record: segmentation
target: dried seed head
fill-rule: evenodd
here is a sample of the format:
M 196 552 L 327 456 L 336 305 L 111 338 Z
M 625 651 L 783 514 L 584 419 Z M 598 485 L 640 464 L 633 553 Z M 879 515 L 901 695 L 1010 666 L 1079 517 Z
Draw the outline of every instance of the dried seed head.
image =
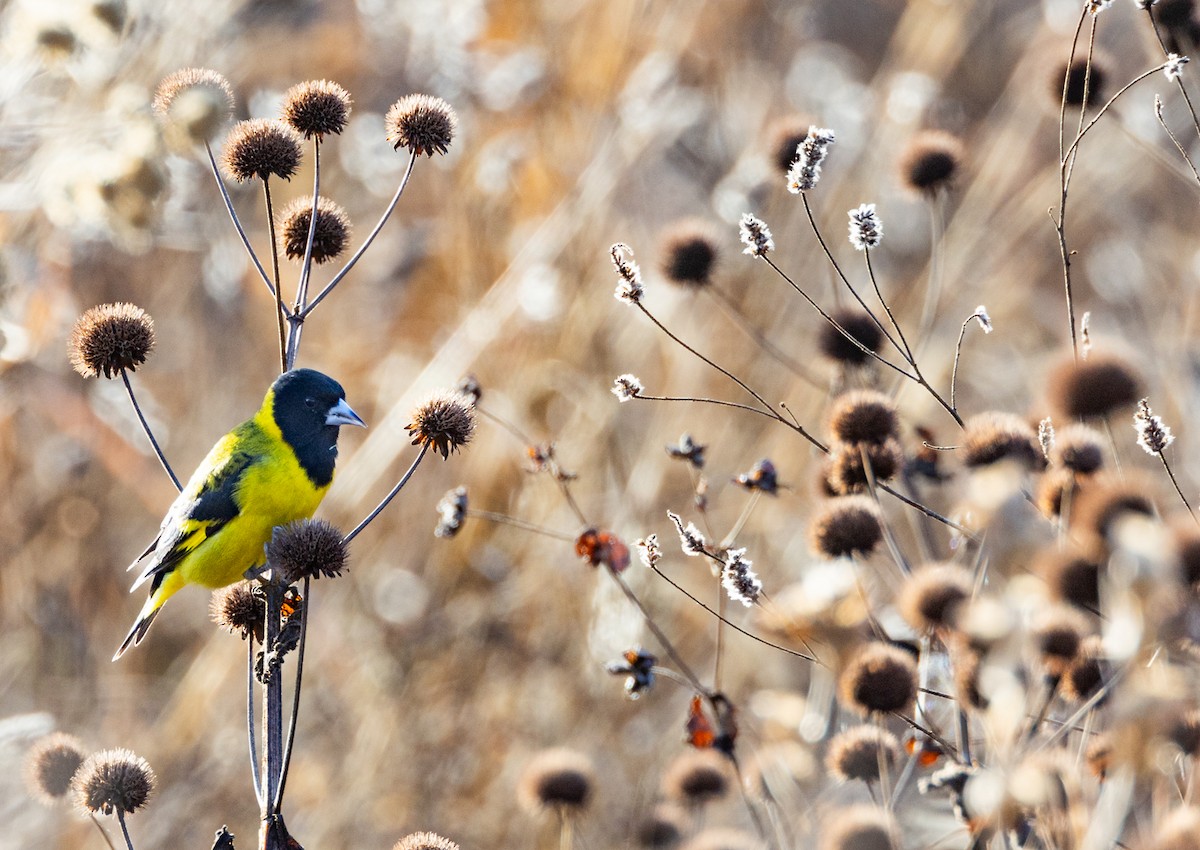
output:
M 901 182 L 912 191 L 923 194 L 933 194 L 950 186 L 960 170 L 964 152 L 963 143 L 956 137 L 943 131 L 929 130 L 918 134 L 911 139 L 900 155 L 898 166 Z
M 621 374 L 615 380 L 611 391 L 618 399 L 622 403 L 630 401 L 639 397 L 644 391 L 644 387 L 638 378 L 631 374 Z
M 738 474 L 733 480 L 738 485 L 750 491 L 760 492 L 773 496 L 777 495 L 780 486 L 777 471 L 772 461 L 764 457 L 756 462 L 748 472 Z
M 861 204 L 858 208 L 848 211 L 849 225 L 849 239 L 853 247 L 861 251 L 876 248 L 882 241 L 882 223 L 877 213 L 875 204 Z
M 671 804 L 659 804 L 636 826 L 635 837 L 638 846 L 651 850 L 668 850 L 678 844 L 688 828 L 689 820 L 686 812 L 678 806 Z
M 775 248 L 772 235 L 766 223 L 749 213 L 744 213 L 739 220 L 739 234 L 741 242 L 746 246 L 743 253 L 754 257 L 764 257 Z
M 661 267 L 663 273 L 669 281 L 688 287 L 701 288 L 709 284 L 719 256 L 717 239 L 710 226 L 705 222 L 696 220 L 678 222 L 663 233 L 660 243 Z
M 563 748 L 557 748 L 543 751 L 534 756 L 523 772 L 518 784 L 518 800 L 528 813 L 535 814 L 552 811 L 562 814 L 578 814 L 586 808 L 591 798 L 594 785 L 594 770 L 590 758 L 580 752 Z
M 1099 480 L 1075 491 L 1071 512 L 1071 527 L 1092 533 L 1102 540 L 1108 540 L 1117 520 L 1130 513 L 1140 514 L 1149 517 L 1157 516 L 1153 501 L 1136 479 L 1123 481 Z
M 990 703 L 980 690 L 979 680 L 982 656 L 963 641 L 955 647 L 952 657 L 953 661 L 953 676 L 955 687 L 955 696 L 968 707 L 985 711 Z
M 1134 416 L 1134 427 L 1137 434 L 1137 443 L 1148 453 L 1154 455 L 1162 453 L 1174 440 L 1169 427 L 1164 424 L 1162 418 L 1153 414 L 1146 397 L 1139 401 Z
M 72 782 L 79 806 L 87 812 L 109 815 L 118 812 L 126 814 L 134 812 L 141 808 L 155 788 L 156 780 L 155 774 L 145 760 L 127 749 L 110 749 L 93 754 L 81 765 Z
M 301 160 L 301 144 L 299 136 L 289 127 L 279 121 L 270 119 L 251 119 L 237 122 L 227 135 L 222 157 L 225 170 L 237 181 L 244 182 L 257 178 L 265 180 L 273 175 L 288 181 L 295 173 Z
M 904 457 L 902 448 L 897 440 L 891 439 L 882 443 L 835 443 L 831 448 L 826 467 L 826 483 L 831 493 L 838 495 L 847 495 L 864 492 L 868 485 L 867 464 L 869 462 L 871 474 L 876 481 L 889 481 L 903 468 Z
M 877 323 L 864 311 L 852 309 L 834 310 L 830 315 L 859 345 L 846 338 L 840 330 L 827 322 L 822 324 L 818 332 L 818 343 L 821 353 L 832 360 L 849 365 L 861 365 L 871 357 L 863 348 L 871 352 L 877 352 L 883 340 L 883 335 Z
M 150 316 L 137 306 L 127 303 L 101 304 L 85 312 L 74 325 L 69 343 L 70 361 L 75 370 L 85 377 L 112 377 L 123 370 L 133 371 L 144 362 L 155 343 L 154 327 Z
M 860 725 L 843 730 L 831 739 L 825 761 L 826 767 L 835 778 L 842 781 L 860 780 L 869 783 L 879 781 L 881 760 L 888 768 L 900 759 L 900 745 L 895 736 L 886 730 L 873 725 Z
M 1032 635 L 1046 676 L 1056 680 L 1060 678 L 1078 655 L 1084 638 L 1088 630 L 1088 624 L 1081 614 L 1070 608 L 1059 606 L 1043 612 L 1034 623 Z
M 265 623 L 265 600 L 258 585 L 247 582 L 239 582 L 214 591 L 210 600 L 210 614 L 215 624 L 233 634 L 237 634 L 246 639 L 252 636 L 261 642 Z
M 704 452 L 707 446 L 697 443 L 691 435 L 685 432 L 680 438 L 678 444 L 666 446 L 666 451 L 671 458 L 685 460 L 694 468 L 698 470 L 703 468 L 705 463 Z
M 1105 86 L 1108 75 L 1105 65 L 1093 57 L 1089 76 L 1087 65 L 1087 57 L 1079 57 L 1068 63 L 1056 65 L 1048 81 L 1048 93 L 1056 106 L 1062 102 L 1065 83 L 1066 103 L 1068 107 L 1077 107 L 1083 104 L 1085 96 L 1085 80 L 1087 105 L 1096 106 L 1105 103 Z
M 835 140 L 835 132 L 829 129 L 820 128 L 813 125 L 809 130 L 805 138 L 797 148 L 797 160 L 787 174 L 787 191 L 797 194 L 813 189 L 820 179 L 821 165 L 827 156 L 829 147 Z
M 1054 598 L 1086 610 L 1095 611 L 1100 607 L 1099 588 L 1100 564 L 1076 547 L 1061 548 L 1057 546 L 1049 546 L 1034 559 L 1033 569 L 1047 584 Z
M 437 509 L 440 518 L 434 532 L 436 537 L 443 538 L 452 538 L 459 532 L 465 519 L 468 506 L 468 492 L 466 486 L 460 486 L 447 492 L 437 504 Z
M 1062 468 L 1052 468 L 1042 475 L 1038 482 L 1035 496 L 1037 508 L 1049 519 L 1059 519 L 1063 509 L 1066 493 L 1076 491 L 1077 483 L 1074 473 Z
M 348 547 L 343 541 L 343 535 L 335 526 L 323 520 L 311 519 L 301 519 L 275 529 L 266 550 L 268 562 L 273 570 L 278 570 L 280 575 L 287 584 L 294 584 L 306 578 L 318 579 L 323 576 L 331 578 L 340 576 L 347 566 L 348 556 Z
M 476 422 L 474 407 L 466 397 L 453 392 L 440 392 L 432 395 L 415 409 L 410 423 L 404 427 L 412 438 L 412 445 L 424 445 L 436 452 L 440 452 L 444 459 L 470 441 L 473 434 Z
M 314 263 L 321 264 L 337 257 L 345 251 L 350 238 L 350 223 L 348 215 L 342 207 L 328 198 L 318 198 L 316 225 L 314 232 L 311 258 Z M 286 256 L 293 260 L 303 260 L 306 250 L 312 211 L 311 198 L 296 198 L 280 212 L 280 228 Z
M 662 791 L 665 797 L 680 804 L 697 807 L 726 796 L 732 786 L 730 768 L 727 758 L 713 749 L 690 749 L 675 757 L 662 778 Z
M 455 842 L 434 832 L 423 831 L 410 834 L 404 837 L 393 846 L 392 850 L 460 850 L 460 846 Z
M 762 592 L 762 583 L 751 568 L 753 562 L 744 558 L 745 548 L 727 550 L 721 572 L 721 581 L 731 602 L 739 602 L 746 607 L 752 607 Z
M 614 294 L 615 299 L 631 304 L 638 304 L 644 294 L 644 287 L 641 280 L 639 265 L 633 260 L 633 251 L 629 246 L 622 243 L 615 243 L 610 248 L 610 256 L 619 278 L 619 282 Z
M 656 534 L 651 534 L 646 537 L 636 541 L 635 546 L 638 551 L 640 560 L 648 568 L 655 568 L 663 556 L 659 546 Z
M 857 555 L 867 556 L 872 553 L 882 540 L 882 519 L 878 506 L 867 496 L 845 496 L 829 500 L 811 520 L 809 529 L 811 544 L 815 553 L 828 558 L 836 558 Z
M 203 68 L 184 68 L 165 77 L 157 86 L 153 100 L 153 109 L 175 135 L 172 141 L 181 142 L 185 140 L 193 144 L 202 144 L 212 139 L 218 131 L 232 116 L 234 107 L 234 95 L 228 80 L 216 71 Z
M 1087 700 L 1103 685 L 1107 674 L 1106 663 L 1102 639 L 1094 635 L 1086 638 L 1081 642 L 1078 652 L 1062 676 L 1060 687 L 1064 696 L 1069 700 L 1080 702 Z
M 1065 418 L 1103 417 L 1121 409 L 1133 406 L 1141 396 L 1142 380 L 1128 361 L 1117 356 L 1093 356 L 1077 363 L 1070 359 L 1063 360 L 1051 373 L 1048 383 L 1048 392 L 1052 406 Z
M 65 797 L 70 790 L 73 776 L 86 758 L 82 742 L 74 736 L 63 733 L 53 733 L 36 740 L 25 759 L 25 777 L 30 790 L 43 804 L 52 805 Z
M 1185 586 L 1193 587 L 1200 583 L 1200 531 L 1190 516 L 1172 524 L 1172 540 L 1175 557 L 1178 564 L 1178 575 Z
M 838 441 L 849 443 L 864 442 L 880 444 L 899 435 L 899 426 L 895 403 L 887 396 L 874 390 L 853 390 L 837 397 L 833 403 L 829 416 L 829 430 Z
M 771 125 L 767 133 L 767 148 L 771 161 L 780 173 L 785 177 L 795 164 L 799 156 L 798 149 L 807 137 L 809 128 L 812 124 L 811 118 L 801 115 L 790 115 L 779 119 Z
M 1200 710 L 1192 709 L 1178 716 L 1170 725 L 1167 732 L 1168 739 L 1177 746 L 1187 755 L 1194 756 L 1200 753 Z
M 128 9 L 125 0 L 93 0 L 89 6 L 90 13 L 113 35 L 120 35 L 124 28 L 128 15 Z
M 385 117 L 387 139 L 397 150 L 403 147 L 416 156 L 426 154 L 431 157 L 434 153 L 445 154 L 453 139 L 457 126 L 457 116 L 448 103 L 440 98 L 422 94 L 412 94 L 402 98 L 390 107 Z
M 1049 456 L 1051 463 L 1081 475 L 1089 475 L 1101 469 L 1104 463 L 1104 438 L 1098 431 L 1081 423 L 1076 423 L 1063 428 L 1058 434 Z
M 841 673 L 839 680 L 839 692 L 841 699 L 846 706 L 865 714 L 880 712 L 906 711 L 915 699 L 917 687 L 917 670 L 912 655 L 896 646 L 877 641 L 868 644 L 857 654 Z
M 704 536 L 694 524 L 689 522 L 685 528 L 680 517 L 669 510 L 667 516 L 675 526 L 679 535 L 681 547 L 685 555 L 695 557 L 704 555 L 706 551 L 706 542 Z
M 899 595 L 897 605 L 904 619 L 916 630 L 927 631 L 951 626 L 960 605 L 971 597 L 973 586 L 972 574 L 965 568 L 957 564 L 942 563 L 922 566 L 906 578 Z
M 1113 763 L 1114 751 L 1112 736 L 1106 731 L 1096 735 L 1087 749 L 1085 758 L 1089 771 L 1100 780 L 1104 780 Z
M 966 422 L 962 449 L 963 463 L 972 468 L 989 465 L 1002 461 L 1014 461 L 1031 470 L 1041 470 L 1046 463 L 1037 434 L 1027 422 L 1016 415 L 1002 412 L 989 412 L 974 416 Z
M 282 119 L 296 131 L 306 138 L 341 133 L 349 118 L 352 101 L 348 92 L 339 84 L 326 80 L 303 82 L 292 87 L 283 96 Z
M 1167 59 L 1163 66 L 1163 70 L 1164 76 L 1172 82 L 1181 78 L 1184 66 L 1190 61 L 1189 57 L 1180 55 L 1172 52 L 1168 54 Z
M 474 374 L 468 374 L 461 377 L 455 388 L 455 392 L 465 397 L 470 401 L 472 405 L 477 405 L 481 399 L 483 390 L 481 384 Z
M 900 846 L 898 829 L 892 817 L 882 809 L 866 804 L 831 810 L 823 820 L 818 850 L 897 850 Z

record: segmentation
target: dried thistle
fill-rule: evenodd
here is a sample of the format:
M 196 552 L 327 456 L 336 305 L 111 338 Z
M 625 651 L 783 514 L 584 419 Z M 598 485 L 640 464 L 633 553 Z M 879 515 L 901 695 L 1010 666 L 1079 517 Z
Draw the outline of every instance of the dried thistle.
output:
M 69 359 L 76 371 L 85 377 L 112 377 L 123 370 L 133 371 L 146 360 L 156 341 L 153 323 L 149 315 L 137 306 L 128 303 L 101 304 L 88 310 L 74 324 L 69 343 Z
M 399 100 L 390 107 L 385 117 L 388 141 L 397 149 L 404 147 L 416 156 L 426 154 L 431 157 L 435 153 L 445 155 L 452 141 L 457 127 L 457 116 L 448 103 L 440 98 L 422 94 L 411 94 Z
M 410 422 L 405 427 L 412 439 L 412 444 L 427 446 L 447 459 L 449 454 L 459 449 L 471 440 L 476 424 L 475 410 L 466 397 L 453 392 L 438 392 L 430 396 L 415 409 Z

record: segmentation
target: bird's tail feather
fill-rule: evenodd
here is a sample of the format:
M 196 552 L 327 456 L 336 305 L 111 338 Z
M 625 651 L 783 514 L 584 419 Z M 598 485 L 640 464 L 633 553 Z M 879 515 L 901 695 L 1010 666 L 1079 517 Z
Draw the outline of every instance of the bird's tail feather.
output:
M 115 663 L 130 647 L 140 644 L 161 608 L 161 602 L 148 611 L 144 609 L 126 637 L 112 658 Z M 154 600 L 152 596 L 147 602 L 148 609 Z

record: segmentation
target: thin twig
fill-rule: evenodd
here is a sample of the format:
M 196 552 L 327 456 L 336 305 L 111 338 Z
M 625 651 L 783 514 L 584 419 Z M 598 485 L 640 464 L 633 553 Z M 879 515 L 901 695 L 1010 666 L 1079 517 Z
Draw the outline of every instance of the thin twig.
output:
M 247 658 L 247 720 L 248 742 L 253 784 L 257 801 L 261 811 L 263 804 L 263 792 L 257 745 L 254 703 L 254 636 L 247 634 L 246 639 L 248 649 Z
M 150 428 L 137 401 L 126 369 L 122 368 L 120 371 L 126 390 L 139 421 L 160 463 L 174 485 L 177 491 L 182 491 L 182 485 L 171 467 Z
M 293 703 L 286 736 L 278 785 L 273 807 L 276 812 L 281 810 L 290 765 L 298 719 L 306 644 L 307 625 L 311 600 L 311 577 L 306 575 L 304 579 L 303 601 L 300 610 L 300 632 L 297 649 L 296 666 L 296 674 L 293 693 Z
M 1186 162 L 1197 182 L 1200 183 L 1200 173 L 1197 169 L 1190 156 L 1167 124 L 1164 117 L 1161 98 L 1156 93 L 1154 101 L 1154 110 L 1156 118 L 1167 134 L 1173 144 Z
M 271 250 L 272 273 L 274 282 L 273 290 L 275 295 L 281 371 L 285 373 L 288 369 L 288 351 L 287 336 L 285 326 L 285 309 L 282 299 L 278 249 L 271 191 L 270 192 L 269 175 L 262 178 L 264 192 L 266 212 Z
M 400 480 L 395 486 L 371 512 L 368 516 L 361 521 L 356 527 L 343 538 L 343 544 L 349 544 L 370 522 L 374 520 L 406 484 L 427 453 L 430 445 L 424 442 L 419 453 Z
M 293 314 L 289 319 L 290 325 L 287 349 L 287 369 L 293 368 L 297 359 L 300 341 L 303 330 L 303 318 L 296 315 L 302 313 L 306 305 L 311 272 L 313 250 L 318 216 L 320 181 L 320 134 L 313 136 L 314 146 L 314 162 L 313 195 L 309 225 Z
M 468 518 L 475 518 L 510 525 L 528 531 L 539 534 L 566 542 L 573 542 L 577 541 L 577 536 L 553 530 L 522 519 L 499 513 L 472 509 L 468 509 L 464 515 Z

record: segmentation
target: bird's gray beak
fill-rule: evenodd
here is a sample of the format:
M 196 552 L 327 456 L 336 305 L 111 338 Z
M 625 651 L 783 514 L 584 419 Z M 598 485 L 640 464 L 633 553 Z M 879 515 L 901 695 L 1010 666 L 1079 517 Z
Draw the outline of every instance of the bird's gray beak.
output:
M 337 426 L 346 425 L 354 425 L 366 427 L 366 423 L 354 412 L 344 399 L 341 399 L 328 412 L 325 421 L 326 425 L 333 425 Z

